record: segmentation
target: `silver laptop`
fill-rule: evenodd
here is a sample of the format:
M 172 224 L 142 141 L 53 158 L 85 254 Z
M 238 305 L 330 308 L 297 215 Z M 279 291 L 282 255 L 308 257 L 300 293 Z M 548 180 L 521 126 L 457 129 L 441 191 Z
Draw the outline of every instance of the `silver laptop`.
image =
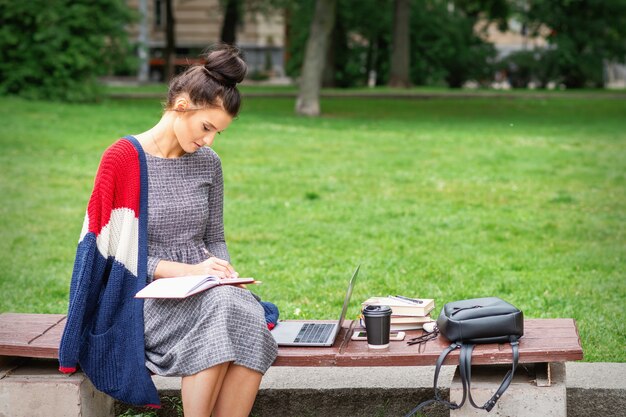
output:
M 283 346 L 332 346 L 343 324 L 347 311 L 352 292 L 360 267 L 360 264 L 353 274 L 348 286 L 341 314 L 337 323 L 290 322 L 279 321 L 271 332 L 278 345 Z

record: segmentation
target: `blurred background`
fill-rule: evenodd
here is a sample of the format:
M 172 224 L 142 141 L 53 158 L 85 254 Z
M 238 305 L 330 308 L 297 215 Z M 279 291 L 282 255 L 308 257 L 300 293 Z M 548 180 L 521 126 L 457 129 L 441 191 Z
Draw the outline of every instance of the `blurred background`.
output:
M 120 82 L 145 84 L 165 81 L 190 64 L 200 62 L 200 53 L 210 44 L 220 41 L 238 45 L 244 52 L 250 68 L 248 80 L 283 85 L 297 85 L 306 67 L 319 67 L 322 87 L 434 86 L 455 88 L 532 89 L 626 88 L 626 3 L 622 0 L 533 0 L 323 0 L 71 0 L 1 0 L 0 5 L 0 92 L 56 99 L 87 100 L 96 98 L 95 77 L 110 83 Z M 308 40 L 318 47 L 311 56 L 306 56 Z

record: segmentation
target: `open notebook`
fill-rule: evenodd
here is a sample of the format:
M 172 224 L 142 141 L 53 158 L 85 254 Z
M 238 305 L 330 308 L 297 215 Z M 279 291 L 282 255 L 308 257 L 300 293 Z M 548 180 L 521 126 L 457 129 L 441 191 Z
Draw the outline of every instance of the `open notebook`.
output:
M 137 293 L 134 298 L 184 298 L 220 285 L 231 285 L 257 283 L 254 278 L 220 278 L 216 276 L 206 276 L 200 275 L 198 276 L 189 276 L 169 278 L 162 278 L 155 280 Z

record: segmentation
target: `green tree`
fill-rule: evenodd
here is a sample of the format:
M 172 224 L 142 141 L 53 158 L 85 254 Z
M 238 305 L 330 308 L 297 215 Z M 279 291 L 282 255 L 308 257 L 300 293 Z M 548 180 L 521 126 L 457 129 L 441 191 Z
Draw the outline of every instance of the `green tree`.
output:
M 587 86 L 603 86 L 603 64 L 604 60 L 623 62 L 626 58 L 626 0 L 535 0 L 528 3 L 529 7 L 520 7 L 520 14 L 527 18 L 532 33 L 541 34 L 547 29 L 549 31 L 548 42 L 552 45 L 554 52 L 551 58 L 555 59 L 561 81 L 569 88 L 579 88 Z
M 350 87 L 365 84 L 370 71 L 376 71 L 379 79 L 377 84 L 386 84 L 389 64 L 389 50 L 391 19 L 391 2 L 387 0 L 342 0 L 337 3 L 335 24 L 331 37 L 332 42 L 328 51 L 324 76 L 324 86 Z M 286 4 L 289 13 L 288 52 L 289 59 L 286 64 L 287 74 L 295 77 L 299 76 L 303 61 L 305 47 L 316 2 L 310 0 L 303 0 Z
M 100 0 L 95 2 L 91 0 L 0 0 L 0 94 L 17 94 L 25 97 L 75 101 L 92 100 L 98 97 L 99 91 L 97 77 L 107 73 L 120 61 L 130 54 L 125 27 L 134 17 L 123 0 Z
M 503 16 L 507 14 L 507 9 L 494 6 L 501 6 L 502 1 L 458 1 L 453 3 L 440 0 L 430 0 L 417 3 L 411 21 L 411 31 L 412 57 L 411 76 L 413 83 L 420 85 L 445 82 L 449 87 L 458 88 L 471 79 L 481 80 L 490 78 L 492 73 L 490 62 L 495 59 L 495 47 L 483 40 L 476 31 L 476 24 L 481 17 L 487 21 L 503 20 Z
M 446 83 L 454 87 L 459 87 L 469 79 L 484 80 L 492 77 L 491 63 L 495 56 L 495 48 L 483 40 L 475 30 L 478 19 L 497 22 L 504 28 L 509 11 L 505 0 L 460 0 L 456 2 L 440 0 L 414 0 L 404 3 L 410 5 L 410 12 L 403 12 L 402 16 L 409 16 L 409 39 L 409 60 L 410 82 L 417 85 Z M 391 78 L 391 55 L 393 18 L 395 2 L 391 0 L 343 0 L 337 3 L 336 20 L 324 80 L 326 85 L 345 87 L 367 84 L 369 74 L 376 75 L 376 85 L 386 85 Z M 288 4 L 290 21 L 287 73 L 292 76 L 298 76 L 303 60 L 303 53 L 314 8 L 314 1 L 303 1 Z
M 350 87 L 366 84 L 370 72 L 376 68 L 378 50 L 374 48 L 379 36 L 384 34 L 390 39 L 389 26 L 391 22 L 391 14 L 390 3 L 385 0 L 370 1 L 356 0 L 343 0 L 337 3 L 337 14 L 331 45 L 328 51 L 327 65 L 325 70 L 324 87 Z M 389 51 L 387 47 L 382 52 L 385 63 L 389 65 Z

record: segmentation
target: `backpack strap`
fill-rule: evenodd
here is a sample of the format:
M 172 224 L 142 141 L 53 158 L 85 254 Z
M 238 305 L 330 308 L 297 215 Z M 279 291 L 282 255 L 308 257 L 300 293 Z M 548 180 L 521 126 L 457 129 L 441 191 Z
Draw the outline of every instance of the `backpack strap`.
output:
M 474 401 L 471 394 L 471 357 L 475 344 L 462 344 L 459 360 L 459 365 L 463 387 L 464 399 L 465 400 L 466 391 L 470 402 L 475 408 L 483 409 L 489 412 L 495 405 L 499 399 L 508 388 L 512 380 L 518 363 L 519 355 L 518 347 L 519 343 L 516 336 L 511 336 L 510 341 L 513 354 L 512 369 L 508 371 L 496 393 L 482 406 L 478 406 Z
M 458 343 L 453 343 L 443 351 L 440 355 L 436 363 L 434 378 L 434 388 L 435 398 L 430 400 L 425 401 L 421 403 L 408 413 L 405 417 L 409 417 L 413 416 L 416 412 L 429 405 L 435 403 L 440 403 L 453 410 L 460 408 L 464 404 L 466 397 L 466 392 L 464 388 L 463 394 L 463 398 L 460 404 L 458 404 L 444 400 L 440 397 L 438 389 L 438 378 L 440 371 L 440 369 L 445 359 L 450 352 L 462 346 Z

